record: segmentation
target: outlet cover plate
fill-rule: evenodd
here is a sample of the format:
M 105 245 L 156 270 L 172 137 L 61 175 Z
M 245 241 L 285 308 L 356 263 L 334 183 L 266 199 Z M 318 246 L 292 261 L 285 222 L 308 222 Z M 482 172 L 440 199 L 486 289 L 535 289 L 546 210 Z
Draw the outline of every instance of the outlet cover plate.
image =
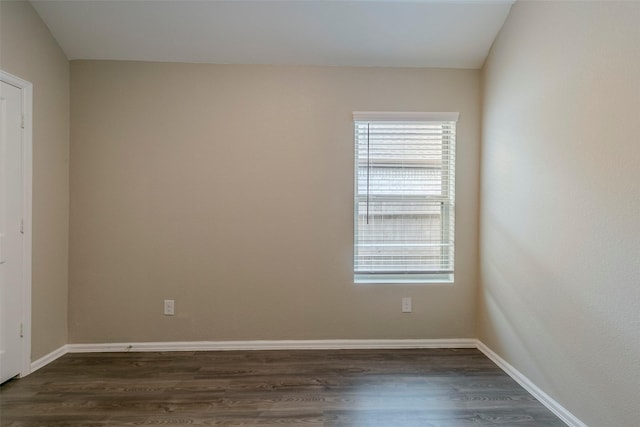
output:
M 164 300 L 164 315 L 174 315 L 175 305 L 175 304 L 174 300 Z
M 411 313 L 412 311 L 412 298 L 410 297 L 403 297 L 402 300 L 402 312 L 405 313 Z

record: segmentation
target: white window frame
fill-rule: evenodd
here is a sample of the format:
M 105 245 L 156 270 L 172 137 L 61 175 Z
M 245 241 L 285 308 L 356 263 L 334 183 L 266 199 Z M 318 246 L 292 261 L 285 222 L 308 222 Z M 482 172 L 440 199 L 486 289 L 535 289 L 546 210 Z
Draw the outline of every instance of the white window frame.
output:
M 358 207 L 359 203 L 358 184 L 358 170 L 359 166 L 357 126 L 363 122 L 455 122 L 459 120 L 459 113 L 455 112 L 353 112 L 354 128 L 354 144 L 355 148 L 354 175 L 354 283 L 454 283 L 454 263 L 455 245 L 454 240 L 455 218 L 455 127 L 454 136 L 450 144 L 450 162 L 447 167 L 452 176 L 448 178 L 452 180 L 451 189 L 447 201 L 451 214 L 451 218 L 447 218 L 447 225 L 443 227 L 451 231 L 447 238 L 452 243 L 451 251 L 450 270 L 429 272 L 425 271 L 417 272 L 391 273 L 369 272 L 357 271 L 358 243 Z

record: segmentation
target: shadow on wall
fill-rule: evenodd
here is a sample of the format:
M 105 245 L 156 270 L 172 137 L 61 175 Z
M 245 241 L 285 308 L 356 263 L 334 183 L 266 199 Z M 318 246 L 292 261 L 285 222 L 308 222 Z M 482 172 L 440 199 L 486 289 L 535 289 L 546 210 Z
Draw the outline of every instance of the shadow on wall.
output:
M 493 335 L 498 338 L 492 343 L 493 338 L 481 335 L 482 339 L 508 361 L 523 360 L 527 363 L 515 367 L 554 398 L 558 398 L 557 390 L 562 389 L 559 376 L 549 375 L 551 365 L 559 372 L 583 382 L 581 388 L 583 395 L 590 395 L 588 400 L 598 398 L 598 385 L 612 381 L 604 370 L 595 372 L 580 362 L 580 353 L 593 348 L 593 338 L 587 325 L 597 322 L 608 324 L 613 335 L 620 334 L 610 320 L 601 316 L 597 319 L 589 318 L 599 314 L 581 299 L 582 294 L 575 284 L 563 282 L 557 277 L 534 255 L 526 250 L 526 245 L 501 224 L 500 217 L 489 212 L 484 218 L 484 259 L 481 265 L 481 276 L 480 303 L 486 306 L 480 310 L 485 318 L 480 321 L 490 324 Z M 556 351 L 551 354 L 544 348 L 552 348 Z M 571 307 L 566 307 L 566 301 L 572 301 Z M 499 248 L 499 251 L 489 250 L 485 248 Z M 553 294 L 549 294 L 548 288 L 553 288 Z M 562 337 L 571 337 L 570 342 Z M 586 401 L 582 397 L 575 401 Z

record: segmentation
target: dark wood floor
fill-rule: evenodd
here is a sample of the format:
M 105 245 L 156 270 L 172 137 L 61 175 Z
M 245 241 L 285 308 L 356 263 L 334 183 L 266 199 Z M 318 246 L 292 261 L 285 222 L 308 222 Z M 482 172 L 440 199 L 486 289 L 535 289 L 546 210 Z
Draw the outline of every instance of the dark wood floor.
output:
M 266 351 L 68 354 L 25 378 L 11 381 L 0 387 L 0 423 L 3 427 L 18 426 L 136 426 L 140 425 L 317 426 L 549 426 L 565 426 L 562 422 L 476 349 L 423 349 L 414 350 Z

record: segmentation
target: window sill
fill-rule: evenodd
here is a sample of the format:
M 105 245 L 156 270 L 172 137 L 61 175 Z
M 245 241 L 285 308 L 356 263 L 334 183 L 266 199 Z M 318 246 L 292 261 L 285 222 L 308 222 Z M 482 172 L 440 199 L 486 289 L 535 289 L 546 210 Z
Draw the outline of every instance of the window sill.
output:
M 427 285 L 438 284 L 454 284 L 454 274 L 423 274 L 417 275 L 395 274 L 356 274 L 354 277 L 354 284 L 388 284 L 392 285 L 401 284 L 423 284 Z

